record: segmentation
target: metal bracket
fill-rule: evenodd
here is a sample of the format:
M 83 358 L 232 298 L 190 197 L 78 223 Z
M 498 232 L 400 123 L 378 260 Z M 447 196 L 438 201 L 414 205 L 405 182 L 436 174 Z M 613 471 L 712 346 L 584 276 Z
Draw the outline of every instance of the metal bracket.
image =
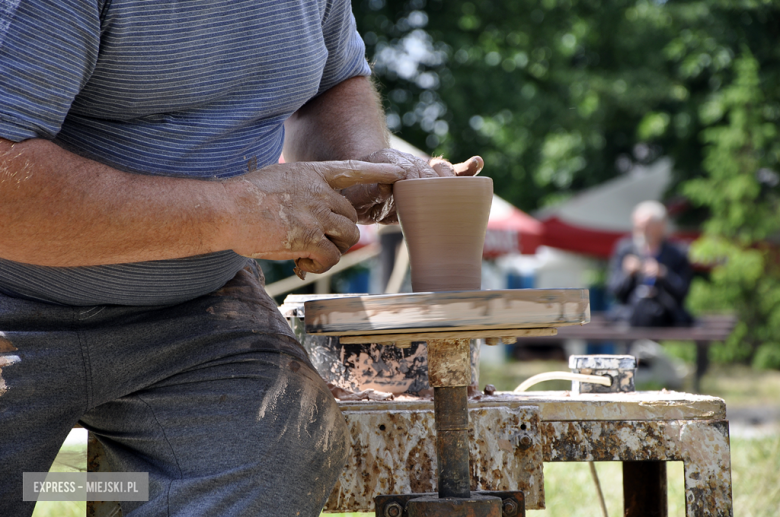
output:
M 408 517 L 407 505 L 410 500 L 424 497 L 428 498 L 433 497 L 437 497 L 437 494 L 423 493 L 411 494 L 379 495 L 374 498 L 375 506 L 375 513 L 376 517 Z M 476 491 L 470 493 L 473 495 L 498 497 L 502 499 L 502 517 L 525 517 L 525 499 L 522 491 Z
M 572 394 L 592 393 L 635 392 L 634 380 L 636 372 L 637 362 L 635 357 L 626 355 L 570 355 L 569 360 L 569 366 L 572 372 L 589 375 L 607 376 L 613 381 L 609 387 L 591 383 L 582 383 L 578 381 L 572 381 Z

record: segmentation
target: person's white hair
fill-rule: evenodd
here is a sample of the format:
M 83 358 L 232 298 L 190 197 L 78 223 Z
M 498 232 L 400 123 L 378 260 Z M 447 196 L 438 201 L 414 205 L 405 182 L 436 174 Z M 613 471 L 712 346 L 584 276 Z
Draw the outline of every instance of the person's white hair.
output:
M 639 203 L 632 212 L 632 219 L 635 220 L 639 218 L 644 218 L 646 217 L 656 221 L 665 221 L 667 218 L 667 210 L 663 204 L 654 200 L 650 200 Z

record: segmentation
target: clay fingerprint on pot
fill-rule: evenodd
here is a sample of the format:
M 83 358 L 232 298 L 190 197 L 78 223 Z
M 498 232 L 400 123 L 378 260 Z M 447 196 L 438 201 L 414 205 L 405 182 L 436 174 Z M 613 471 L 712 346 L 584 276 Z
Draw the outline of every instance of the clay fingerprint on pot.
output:
M 410 255 L 412 285 L 414 292 L 470 290 L 479 290 L 481 286 L 481 264 L 484 241 L 492 201 L 493 187 L 492 179 L 488 177 L 438 177 L 404 180 L 394 184 L 394 196 L 401 225 Z

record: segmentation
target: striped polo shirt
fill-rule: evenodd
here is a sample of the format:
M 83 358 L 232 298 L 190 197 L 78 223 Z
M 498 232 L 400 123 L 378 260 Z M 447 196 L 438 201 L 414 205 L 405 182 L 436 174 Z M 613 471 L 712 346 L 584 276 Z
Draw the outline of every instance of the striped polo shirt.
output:
M 213 180 L 236 176 L 278 161 L 284 140 L 283 122 L 307 101 L 349 77 L 371 74 L 348 0 L 6 0 L 0 3 L 0 137 L 17 142 L 34 137 L 48 139 L 69 150 L 126 172 Z M 71 305 L 123 304 L 128 305 L 152 305 L 176 303 L 216 290 L 246 264 L 246 259 L 228 251 L 183 259 L 91 267 L 61 268 L 33 266 L 0 259 L 0 293 Z

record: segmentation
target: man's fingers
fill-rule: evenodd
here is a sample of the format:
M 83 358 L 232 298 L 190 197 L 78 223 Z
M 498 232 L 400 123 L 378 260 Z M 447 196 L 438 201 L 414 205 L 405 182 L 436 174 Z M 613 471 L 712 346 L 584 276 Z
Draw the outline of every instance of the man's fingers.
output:
M 323 225 L 324 230 L 324 234 L 337 248 L 342 255 L 348 250 L 359 240 L 360 236 L 359 230 L 355 223 L 348 219 L 335 213 L 331 213 Z
M 355 207 L 348 198 L 340 193 L 333 191 L 328 191 L 328 196 L 327 205 L 330 212 L 337 214 L 351 221 L 354 226 L 358 221 L 358 214 Z
M 481 171 L 484 165 L 482 158 L 478 156 L 475 156 L 464 162 L 456 164 L 452 164 L 448 161 L 440 157 L 432 158 L 429 163 L 439 176 L 475 176 Z
M 398 224 L 398 218 L 395 204 L 393 198 L 390 198 L 386 203 L 373 207 L 370 212 L 368 219 L 381 224 Z
M 454 176 L 455 172 L 452 164 L 448 161 L 444 159 L 439 157 L 440 158 L 432 158 L 429 162 L 430 165 L 434 170 L 440 177 L 450 176 Z
M 392 184 L 407 177 L 404 169 L 399 165 L 383 163 L 373 163 L 355 160 L 319 162 L 315 165 L 327 183 L 333 188 L 339 190 L 360 184 L 369 184 L 373 183 Z
M 427 161 L 416 156 L 393 149 L 382 149 L 362 159 L 374 163 L 391 163 L 402 167 L 405 172 L 405 179 L 435 177 L 439 175 L 430 165 Z
M 392 186 L 384 184 L 373 184 L 369 185 L 356 185 L 348 188 L 341 191 L 341 193 L 356 209 L 359 213 L 373 206 L 384 203 L 392 196 Z
M 341 254 L 336 245 L 323 235 L 322 239 L 313 247 L 309 257 L 302 257 L 295 260 L 296 267 L 303 271 L 316 274 L 323 273 L 335 265 L 340 260 Z
M 464 162 L 452 166 L 456 175 L 461 176 L 475 176 L 484 168 L 484 160 L 479 156 L 475 156 Z
M 357 217 L 355 211 L 345 198 L 338 194 L 334 193 L 349 208 L 350 218 L 333 211 L 318 211 L 316 217 L 318 222 L 314 224 L 322 230 L 317 229 L 315 235 L 319 233 L 319 238 L 315 237 L 307 242 L 300 250 L 309 256 L 296 259 L 296 266 L 304 272 L 321 273 L 329 269 L 338 262 L 341 256 L 359 240 L 360 233 L 355 221 Z

